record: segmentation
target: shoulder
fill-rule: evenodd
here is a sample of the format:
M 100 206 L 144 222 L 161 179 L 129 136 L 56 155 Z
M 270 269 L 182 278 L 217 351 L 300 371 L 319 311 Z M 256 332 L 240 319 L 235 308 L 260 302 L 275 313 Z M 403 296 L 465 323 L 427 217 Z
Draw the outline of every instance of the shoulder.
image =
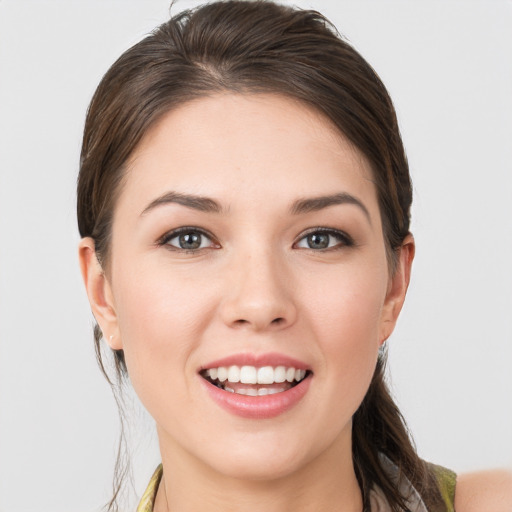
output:
M 512 512 L 512 471 L 502 470 L 489 470 L 471 473 L 461 474 L 457 478 L 455 497 L 455 511 L 460 512 Z

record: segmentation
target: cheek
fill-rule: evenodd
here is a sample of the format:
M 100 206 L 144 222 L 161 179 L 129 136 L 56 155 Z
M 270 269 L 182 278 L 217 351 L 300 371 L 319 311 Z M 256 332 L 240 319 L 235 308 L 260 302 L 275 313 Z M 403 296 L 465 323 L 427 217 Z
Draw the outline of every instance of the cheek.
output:
M 301 281 L 300 292 L 302 317 L 300 328 L 306 338 L 315 344 L 318 364 L 313 388 L 316 416 L 310 420 L 313 430 L 322 431 L 322 447 L 326 448 L 343 434 L 351 424 L 351 419 L 363 400 L 374 373 L 378 355 L 380 315 L 384 301 L 387 279 L 381 277 L 380 264 L 371 263 L 365 268 L 333 269 L 333 273 L 325 272 L 322 280 Z
M 120 323 L 120 327 L 125 335 L 124 342 L 135 341 L 140 338 L 146 338 L 149 344 L 164 340 L 168 343 L 179 342 L 182 333 L 197 330 L 208 319 L 208 296 L 212 294 L 204 285 L 204 281 L 198 278 L 190 279 L 190 272 L 174 268 L 168 268 L 157 260 L 145 262 L 143 257 L 138 265 L 120 265 L 117 272 L 118 278 L 115 282 L 116 310 Z M 149 333 L 153 335 L 151 340 Z
M 170 386 L 179 379 L 183 385 L 183 375 L 187 370 L 195 374 L 195 368 L 188 368 L 191 354 L 200 343 L 203 330 L 211 315 L 211 302 L 199 283 L 180 278 L 179 273 L 167 273 L 151 265 L 137 265 L 136 269 L 119 266 L 114 290 L 118 323 L 130 379 L 143 402 L 150 389 L 164 385 Z
M 302 283 L 300 294 L 304 311 L 309 312 L 308 322 L 318 331 L 325 333 L 325 339 L 337 345 L 343 340 L 347 344 L 354 344 L 360 347 L 366 343 L 378 343 L 380 320 L 386 294 L 387 276 L 381 269 L 382 265 L 369 264 L 363 268 L 351 268 L 344 271 L 337 269 L 330 273 L 325 273 L 322 280 L 312 280 Z
M 321 283 L 313 281 L 302 287 L 303 309 L 308 317 L 306 324 L 311 326 L 323 357 L 323 363 L 326 369 L 325 375 L 335 376 L 330 384 L 343 398 L 355 393 L 362 399 L 373 374 L 378 353 L 381 317 L 387 286 L 386 273 L 381 271 L 381 265 L 369 265 L 363 269 L 354 269 L 350 272 L 335 272 Z

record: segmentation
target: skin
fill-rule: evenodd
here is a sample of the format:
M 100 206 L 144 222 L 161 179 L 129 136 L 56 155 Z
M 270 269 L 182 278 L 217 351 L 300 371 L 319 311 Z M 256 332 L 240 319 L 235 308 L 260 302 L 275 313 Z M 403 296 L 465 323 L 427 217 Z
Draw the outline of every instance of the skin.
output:
M 508 512 L 512 510 L 512 471 L 501 469 L 491 470 L 469 473 L 458 476 L 457 481 L 455 501 L 455 511 L 460 512 Z
M 190 102 L 167 114 L 148 132 L 130 160 L 114 216 L 108 269 L 105 273 L 96 259 L 93 240 L 85 237 L 80 244 L 80 262 L 93 312 L 111 348 L 124 350 L 131 382 L 144 405 L 156 421 L 165 476 L 157 496 L 154 512 L 211 510 L 264 511 L 341 510 L 359 512 L 363 507 L 351 457 L 351 419 L 369 387 L 380 345 L 392 332 L 406 294 L 414 251 L 413 237 L 407 237 L 399 251 L 396 271 L 390 275 L 376 193 L 367 161 L 324 117 L 302 104 L 280 96 L 223 94 Z M 313 373 L 307 394 L 295 407 L 272 419 L 245 419 L 221 409 L 206 393 L 198 370 L 212 361 L 237 353 L 259 354 L 277 352 L 305 362 Z M 301 200 L 335 194 L 349 195 L 357 200 L 296 213 L 292 206 Z M 193 226 L 202 241 L 199 249 L 183 250 L 174 229 Z M 175 199 L 177 194 L 212 198 L 220 211 L 202 211 Z M 321 227 L 330 230 L 327 249 L 310 248 L 307 235 Z

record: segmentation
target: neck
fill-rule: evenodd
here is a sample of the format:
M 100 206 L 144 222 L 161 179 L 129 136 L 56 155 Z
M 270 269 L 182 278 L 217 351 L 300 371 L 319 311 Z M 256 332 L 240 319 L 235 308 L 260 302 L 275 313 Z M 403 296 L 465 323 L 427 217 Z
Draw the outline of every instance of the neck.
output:
M 348 436 L 343 436 L 312 460 L 286 475 L 267 479 L 247 479 L 219 473 L 192 457 L 179 454 L 177 450 L 168 451 L 161 442 L 162 461 L 164 472 L 155 503 L 154 512 L 197 512 L 206 509 L 210 512 L 310 512 L 314 510 L 324 510 L 344 512 L 359 512 L 363 509 L 362 498 L 352 462 L 350 431 Z

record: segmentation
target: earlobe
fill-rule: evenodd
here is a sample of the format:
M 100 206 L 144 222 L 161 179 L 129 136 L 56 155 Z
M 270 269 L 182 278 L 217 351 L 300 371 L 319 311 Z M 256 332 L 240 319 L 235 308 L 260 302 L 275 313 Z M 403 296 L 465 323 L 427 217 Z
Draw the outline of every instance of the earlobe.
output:
M 380 344 L 382 345 L 392 333 L 403 305 L 409 284 L 412 264 L 415 252 L 415 243 L 412 234 L 408 234 L 405 238 L 399 250 L 397 264 L 394 273 L 390 276 L 388 288 L 384 305 L 381 326 Z
M 95 318 L 103 333 L 104 337 L 113 350 L 118 350 L 123 348 L 121 343 L 115 306 L 112 292 L 110 284 L 100 264 L 96 255 L 94 239 L 87 237 L 81 240 L 79 244 L 79 259 L 82 276 L 92 311 Z

